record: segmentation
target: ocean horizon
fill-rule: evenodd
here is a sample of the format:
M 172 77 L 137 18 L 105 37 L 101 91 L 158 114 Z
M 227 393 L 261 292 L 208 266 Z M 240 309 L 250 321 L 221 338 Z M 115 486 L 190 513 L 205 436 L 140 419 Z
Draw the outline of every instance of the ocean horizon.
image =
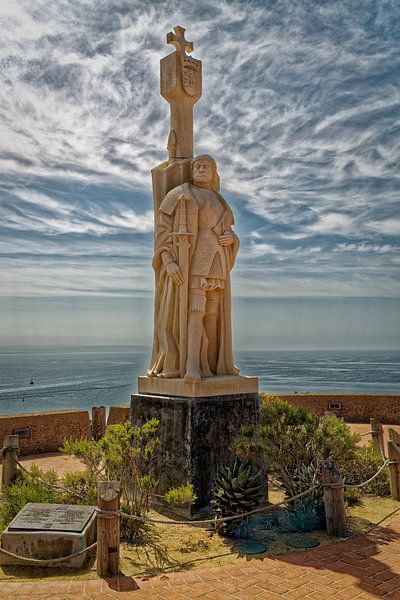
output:
M 9 346 L 0 348 L 0 414 L 76 409 L 91 410 L 91 406 L 103 406 L 129 405 L 131 394 L 137 392 L 137 376 L 145 374 L 149 362 L 150 348 L 143 346 L 87 346 L 43 345 L 39 346 Z M 259 376 L 260 391 L 273 394 L 306 393 L 362 393 L 371 394 L 400 393 L 400 350 L 242 350 L 234 353 L 241 374 Z

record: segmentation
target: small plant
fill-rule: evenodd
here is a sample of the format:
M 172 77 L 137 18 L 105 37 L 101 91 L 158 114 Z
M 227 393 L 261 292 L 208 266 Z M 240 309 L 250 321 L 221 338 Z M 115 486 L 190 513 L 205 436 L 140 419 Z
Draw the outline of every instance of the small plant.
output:
M 254 470 L 253 466 L 249 463 L 242 463 L 238 458 L 232 467 L 227 466 L 220 469 L 216 477 L 214 484 L 214 499 L 212 503 L 217 517 L 227 517 L 237 515 L 251 511 L 260 505 L 264 495 L 264 486 L 259 472 Z M 229 525 L 226 524 L 219 528 L 221 533 L 227 534 L 238 526 L 236 522 Z
M 165 493 L 164 497 L 166 502 L 169 504 L 172 504 L 180 506 L 189 506 L 196 501 L 197 497 L 194 493 L 193 484 L 187 484 L 179 487 L 178 488 L 174 488 Z
M 64 474 L 58 484 L 60 488 L 59 495 L 59 503 L 72 504 L 97 505 L 97 489 L 96 480 L 88 470 L 83 471 L 69 472 Z

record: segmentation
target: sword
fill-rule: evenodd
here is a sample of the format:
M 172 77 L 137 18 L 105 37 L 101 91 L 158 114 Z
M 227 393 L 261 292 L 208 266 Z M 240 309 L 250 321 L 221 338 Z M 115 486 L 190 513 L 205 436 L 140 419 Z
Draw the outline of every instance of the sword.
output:
M 180 210 L 179 217 L 179 230 L 173 234 L 178 237 L 177 245 L 178 249 L 178 265 L 182 274 L 184 282 L 179 288 L 179 363 L 180 377 L 183 378 L 186 370 L 187 342 L 187 333 L 188 325 L 187 320 L 188 298 L 189 262 L 189 249 L 191 245 L 189 239 L 192 234 L 187 229 L 186 199 L 183 194 L 179 197 L 179 206 Z

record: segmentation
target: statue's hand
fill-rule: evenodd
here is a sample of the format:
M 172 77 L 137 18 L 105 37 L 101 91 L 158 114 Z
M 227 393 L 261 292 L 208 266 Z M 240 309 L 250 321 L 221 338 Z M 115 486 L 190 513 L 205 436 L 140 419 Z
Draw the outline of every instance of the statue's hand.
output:
M 184 281 L 182 273 L 178 265 L 173 261 L 166 266 L 166 270 L 169 277 L 173 280 L 175 284 L 179 286 L 183 285 Z
M 220 245 L 225 246 L 232 245 L 234 242 L 234 236 L 232 232 L 230 231 L 226 231 L 220 236 L 218 238 Z

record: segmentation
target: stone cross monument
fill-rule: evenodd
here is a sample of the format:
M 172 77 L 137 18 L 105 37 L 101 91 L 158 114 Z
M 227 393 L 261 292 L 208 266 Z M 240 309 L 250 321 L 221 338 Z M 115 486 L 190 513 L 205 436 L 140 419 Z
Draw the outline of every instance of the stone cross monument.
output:
M 161 59 L 161 95 L 170 105 L 170 129 L 167 146 L 169 159 L 152 170 L 155 226 L 153 268 L 155 273 L 154 329 L 152 354 L 147 374 L 138 378 L 138 393 L 132 396 L 132 420 L 137 423 L 156 416 L 160 421 L 160 440 L 159 477 L 162 488 L 192 481 L 198 498 L 196 509 L 206 508 L 211 498 L 212 481 L 217 468 L 230 460 L 228 445 L 243 423 L 255 423 L 259 410 L 258 379 L 241 376 L 233 358 L 231 324 L 231 274 L 239 247 L 239 239 L 234 230 L 234 218 L 231 208 L 220 192 L 220 181 L 215 160 L 207 154 L 193 157 L 193 107 L 201 97 L 202 79 L 202 62 L 186 54 L 193 51 L 193 43 L 185 41 L 185 28 L 177 26 L 167 37 L 167 42 L 174 45 L 175 51 Z

